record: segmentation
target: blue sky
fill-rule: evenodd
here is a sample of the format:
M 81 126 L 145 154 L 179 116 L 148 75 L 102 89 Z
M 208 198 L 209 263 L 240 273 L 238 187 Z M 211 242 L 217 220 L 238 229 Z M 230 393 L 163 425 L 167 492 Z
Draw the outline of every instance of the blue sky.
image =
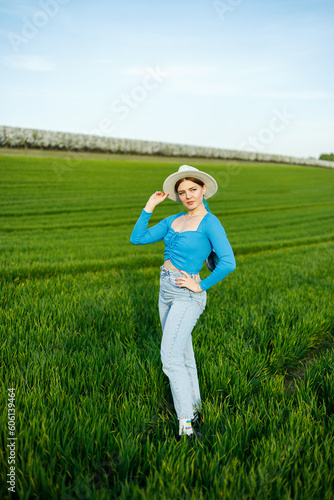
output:
M 330 0 L 253 0 L 132 1 L 122 2 L 110 0 L 42 0 L 34 1 L 0 0 L 0 58 L 1 70 L 0 95 L 1 125 L 86 133 L 125 138 L 150 140 L 301 156 L 317 157 L 324 152 L 334 152 L 334 78 L 333 59 L 334 37 L 334 2 Z

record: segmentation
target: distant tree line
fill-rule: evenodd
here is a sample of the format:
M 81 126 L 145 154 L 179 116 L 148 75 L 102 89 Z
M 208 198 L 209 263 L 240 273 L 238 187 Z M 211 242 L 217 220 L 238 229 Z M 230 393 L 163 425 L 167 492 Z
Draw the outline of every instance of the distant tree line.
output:
M 334 161 L 334 153 L 330 153 L 328 154 L 321 154 L 319 157 L 320 160 L 333 161 Z
M 79 134 L 14 127 L 0 126 L 0 147 L 9 148 L 40 149 L 47 149 L 63 151 L 96 152 L 115 154 L 129 154 L 174 157 L 202 158 L 238 160 L 245 161 L 273 162 L 286 164 L 316 166 L 328 168 L 334 168 L 333 155 L 331 155 L 330 161 L 319 160 L 315 158 L 304 158 L 242 150 L 234 150 L 159 142 L 116 138 L 84 134 Z

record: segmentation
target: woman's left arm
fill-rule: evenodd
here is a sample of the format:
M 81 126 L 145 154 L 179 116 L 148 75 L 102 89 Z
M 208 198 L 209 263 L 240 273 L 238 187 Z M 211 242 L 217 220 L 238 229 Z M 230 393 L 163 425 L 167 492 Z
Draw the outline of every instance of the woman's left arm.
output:
M 214 285 L 225 278 L 229 274 L 236 269 L 236 263 L 232 248 L 228 240 L 224 229 L 218 218 L 214 215 L 211 219 L 207 229 L 207 234 L 216 253 L 219 259 L 216 267 L 212 273 L 206 278 L 199 283 L 202 290 L 207 290 Z
M 130 243 L 137 245 L 143 245 L 157 242 L 163 239 L 166 234 L 167 234 L 169 227 L 168 228 L 167 218 L 164 219 L 157 224 L 148 229 L 147 228 L 152 212 L 147 212 L 143 209 L 140 216 L 135 225 L 130 238 Z

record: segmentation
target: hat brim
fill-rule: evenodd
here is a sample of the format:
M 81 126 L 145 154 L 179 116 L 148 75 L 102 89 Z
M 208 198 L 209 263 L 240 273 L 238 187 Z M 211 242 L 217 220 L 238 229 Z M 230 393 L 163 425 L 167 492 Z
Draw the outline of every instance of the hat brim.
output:
M 176 182 L 181 179 L 187 177 L 192 177 L 197 178 L 201 180 L 205 183 L 206 187 L 206 191 L 204 195 L 204 199 L 208 199 L 216 193 L 218 189 L 218 185 L 215 179 L 210 175 L 204 172 L 200 171 L 188 170 L 190 171 L 186 171 L 178 172 L 172 174 L 166 178 L 163 184 L 163 193 L 169 193 L 169 199 L 181 203 L 179 196 L 175 193 L 174 188 Z

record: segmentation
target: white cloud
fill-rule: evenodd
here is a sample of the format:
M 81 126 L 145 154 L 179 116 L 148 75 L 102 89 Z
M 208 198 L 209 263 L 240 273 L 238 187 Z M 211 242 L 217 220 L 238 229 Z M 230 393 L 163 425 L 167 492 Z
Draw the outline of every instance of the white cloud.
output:
M 256 86 L 254 82 L 252 83 L 247 80 L 235 79 L 235 84 L 229 74 L 227 78 L 218 77 L 215 82 L 212 78 L 206 82 L 199 82 L 190 78 L 178 78 L 172 79 L 172 87 L 174 91 L 193 95 L 206 96 L 229 97 L 259 98 L 264 99 L 284 99 L 311 100 L 328 99 L 333 98 L 334 95 L 322 90 L 306 90 L 284 91 L 267 89 L 259 90 L 255 90 Z M 220 83 L 219 80 L 228 80 L 229 84 Z
M 1 59 L 1 64 L 11 69 L 42 72 L 47 71 L 51 71 L 55 69 L 54 65 L 48 60 L 44 57 L 33 55 L 19 55 L 14 54 L 10 55 L 4 56 Z

